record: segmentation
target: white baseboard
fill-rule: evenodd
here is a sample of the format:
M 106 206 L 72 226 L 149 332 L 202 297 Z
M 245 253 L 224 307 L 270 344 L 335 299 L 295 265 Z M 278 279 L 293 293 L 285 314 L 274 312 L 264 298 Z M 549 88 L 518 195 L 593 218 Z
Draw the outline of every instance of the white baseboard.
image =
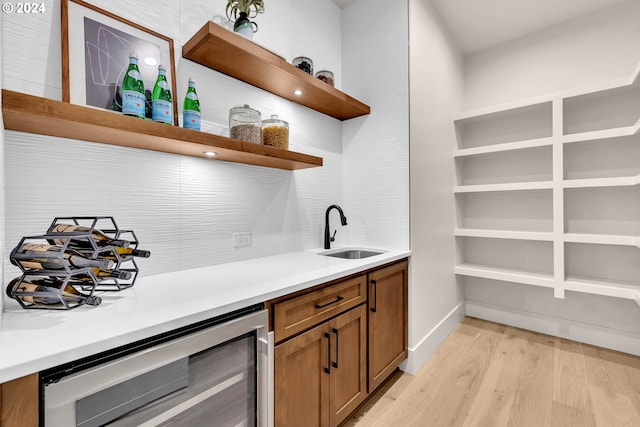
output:
M 457 306 L 448 314 L 426 335 L 414 347 L 409 347 L 407 360 L 399 366 L 402 370 L 414 376 L 438 347 L 455 328 L 465 317 L 465 305 L 462 303 Z
M 533 331 L 597 346 L 640 356 L 640 335 L 621 330 L 554 317 L 509 308 L 470 301 L 466 301 L 466 315 Z

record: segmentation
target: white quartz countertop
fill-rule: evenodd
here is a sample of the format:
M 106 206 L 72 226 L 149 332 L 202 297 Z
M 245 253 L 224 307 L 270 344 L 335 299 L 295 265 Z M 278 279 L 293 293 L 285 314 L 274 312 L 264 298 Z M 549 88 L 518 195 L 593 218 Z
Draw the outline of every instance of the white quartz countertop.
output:
M 139 275 L 134 286 L 120 292 L 99 292 L 103 303 L 97 307 L 83 306 L 70 310 L 25 310 L 12 300 L 6 300 L 0 333 L 0 383 L 4 382 L 168 331 L 277 297 L 408 257 L 411 251 L 391 250 L 359 261 L 318 255 L 321 250 L 303 251 L 145 277 Z

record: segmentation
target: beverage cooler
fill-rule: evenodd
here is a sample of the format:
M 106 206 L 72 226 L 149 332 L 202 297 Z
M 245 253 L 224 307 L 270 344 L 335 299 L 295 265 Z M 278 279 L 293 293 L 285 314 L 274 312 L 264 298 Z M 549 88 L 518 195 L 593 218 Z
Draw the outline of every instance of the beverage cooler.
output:
M 268 315 L 261 304 L 236 312 L 192 325 L 45 371 L 41 375 L 42 406 L 41 423 L 44 427 L 74 426 L 252 426 L 267 427 L 273 425 L 273 334 L 268 332 Z

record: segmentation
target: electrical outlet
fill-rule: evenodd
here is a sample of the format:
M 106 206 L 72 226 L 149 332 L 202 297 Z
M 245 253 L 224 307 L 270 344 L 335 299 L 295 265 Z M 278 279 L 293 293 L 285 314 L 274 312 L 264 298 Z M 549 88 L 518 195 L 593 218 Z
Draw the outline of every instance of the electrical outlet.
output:
M 251 233 L 249 232 L 241 232 L 237 233 L 233 233 L 233 247 L 235 248 L 242 247 L 251 246 Z

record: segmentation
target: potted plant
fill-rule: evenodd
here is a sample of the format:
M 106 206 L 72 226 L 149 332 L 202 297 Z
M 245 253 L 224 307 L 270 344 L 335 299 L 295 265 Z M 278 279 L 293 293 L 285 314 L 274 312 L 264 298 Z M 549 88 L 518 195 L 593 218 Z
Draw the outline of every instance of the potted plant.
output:
M 260 13 L 264 13 L 264 4 L 263 0 L 228 0 L 226 8 L 226 15 L 229 20 L 234 22 L 234 31 L 239 33 L 251 39 L 254 33 L 259 29 L 255 22 L 250 21 L 250 18 L 254 18 Z

